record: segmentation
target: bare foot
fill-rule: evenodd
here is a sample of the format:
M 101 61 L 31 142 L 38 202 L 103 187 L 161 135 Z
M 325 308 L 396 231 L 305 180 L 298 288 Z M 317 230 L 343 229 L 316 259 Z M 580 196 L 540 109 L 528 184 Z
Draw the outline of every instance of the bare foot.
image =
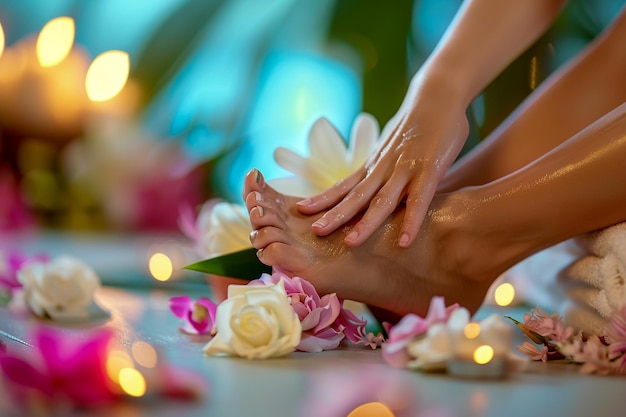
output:
M 433 296 L 445 296 L 447 304 L 458 302 L 472 311 L 478 309 L 491 282 L 496 276 L 478 274 L 468 275 L 468 267 L 474 261 L 466 262 L 464 258 L 468 248 L 459 249 L 455 242 L 454 224 L 460 220 L 459 216 L 439 203 L 437 198 L 426 218 L 416 241 L 409 248 L 400 248 L 396 242 L 404 208 L 400 207 L 368 241 L 356 248 L 347 247 L 342 240 L 350 229 L 350 224 L 325 237 L 319 237 L 312 233 L 311 224 L 324 213 L 303 216 L 295 206 L 300 198 L 283 195 L 266 184 L 260 172 L 254 169 L 246 176 L 244 194 L 252 225 L 251 242 L 259 250 L 258 257 L 264 264 L 280 269 L 293 276 L 299 276 L 313 283 L 320 293 L 336 293 L 339 297 L 358 301 L 400 315 L 412 312 L 424 315 Z

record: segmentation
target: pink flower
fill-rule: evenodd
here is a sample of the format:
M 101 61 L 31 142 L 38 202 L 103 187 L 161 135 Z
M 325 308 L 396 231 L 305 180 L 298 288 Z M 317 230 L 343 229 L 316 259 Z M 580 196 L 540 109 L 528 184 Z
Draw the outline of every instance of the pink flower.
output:
M 213 334 L 215 327 L 215 317 L 217 307 L 215 303 L 206 297 L 200 297 L 197 301 L 193 301 L 189 296 L 178 296 L 170 298 L 169 305 L 170 309 L 175 316 L 183 320 L 184 324 L 180 328 L 181 331 L 191 334 Z
M 14 250 L 10 250 L 5 252 L 0 251 L 0 291 L 4 291 L 11 292 L 22 287 L 22 285 L 17 278 L 17 272 L 29 262 L 39 262 L 44 263 L 48 261 L 48 257 L 44 255 L 28 256 L 20 252 Z
M 359 319 L 350 310 L 343 308 L 343 302 L 334 294 L 327 294 L 321 297 L 311 283 L 299 277 L 291 277 L 281 272 L 275 272 L 271 275 L 263 274 L 260 279 L 252 281 L 248 285 L 275 285 L 282 281 L 291 306 L 300 319 L 302 327 L 302 339 L 296 350 L 310 352 L 318 352 L 337 348 L 344 338 L 356 343 L 362 342 L 366 321 Z
M 516 347 L 522 353 L 528 356 L 535 361 L 540 361 L 547 362 L 548 358 L 548 346 L 544 346 L 540 352 L 537 346 L 529 342 L 525 341 L 522 345 Z
M 626 373 L 626 305 L 620 311 L 614 312 L 611 318 L 608 329 L 609 352 L 613 356 L 622 356 L 617 359 L 617 371 L 620 373 Z
M 524 322 L 527 328 L 552 341 L 559 343 L 567 341 L 573 335 L 573 328 L 565 326 L 560 316 L 556 313 L 549 315 L 539 307 L 535 307 L 530 313 L 524 315 Z
M 77 406 L 95 406 L 110 402 L 118 396 L 112 390 L 105 368 L 107 348 L 112 334 L 108 331 L 101 331 L 83 341 L 78 341 L 73 338 L 66 338 L 57 330 L 42 327 L 37 330 L 34 336 L 35 350 L 27 352 L 29 355 L 14 356 L 0 350 L 0 368 L 9 389 L 19 403 L 28 405 L 27 401 L 38 397 L 52 405 L 64 401 Z
M 394 326 L 388 332 L 389 337 L 383 345 L 383 358 L 391 365 L 398 368 L 404 368 L 409 360 L 411 360 L 407 347 L 415 338 L 425 334 L 432 325 L 438 323 L 447 323 L 450 316 L 460 305 L 454 304 L 446 308 L 444 298 L 442 297 L 433 297 L 431 301 L 427 316 L 423 318 L 415 314 L 407 314 Z

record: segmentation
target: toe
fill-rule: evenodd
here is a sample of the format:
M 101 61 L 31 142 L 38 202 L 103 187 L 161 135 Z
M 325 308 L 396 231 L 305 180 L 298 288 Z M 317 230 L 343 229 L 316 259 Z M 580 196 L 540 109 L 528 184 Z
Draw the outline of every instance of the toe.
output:
M 291 275 L 298 276 L 306 267 L 306 258 L 302 252 L 298 248 L 282 242 L 273 242 L 257 252 L 260 261 L 269 266 L 278 266 L 282 270 L 289 273 Z
M 274 227 L 264 227 L 254 231 L 250 235 L 250 240 L 254 248 L 260 249 L 265 247 L 273 243 L 282 243 L 290 245 L 292 242 L 291 235 L 284 230 Z
M 276 211 L 270 208 L 265 207 L 261 205 L 258 205 L 251 208 L 249 212 L 249 216 L 252 227 L 256 230 L 260 229 L 264 227 L 274 227 L 285 230 L 287 229 L 287 226 L 281 215 L 278 215 Z

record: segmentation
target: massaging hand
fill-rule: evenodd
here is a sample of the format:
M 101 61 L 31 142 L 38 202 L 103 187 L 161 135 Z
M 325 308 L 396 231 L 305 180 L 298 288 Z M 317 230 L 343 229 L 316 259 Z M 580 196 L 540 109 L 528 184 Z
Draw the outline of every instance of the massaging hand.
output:
M 362 244 L 401 203 L 406 203 L 405 214 L 398 238 L 399 247 L 407 247 L 415 239 L 439 182 L 458 155 L 467 137 L 469 128 L 464 106 L 454 104 L 450 98 L 438 91 L 428 94 L 418 85 L 412 87 L 399 111 L 383 130 L 381 145 L 362 168 L 324 192 L 298 203 L 298 209 L 305 215 L 331 209 L 312 225 L 314 233 L 320 236 L 328 235 L 363 212 L 363 216 L 355 224 L 345 238 L 345 243 L 353 247 Z

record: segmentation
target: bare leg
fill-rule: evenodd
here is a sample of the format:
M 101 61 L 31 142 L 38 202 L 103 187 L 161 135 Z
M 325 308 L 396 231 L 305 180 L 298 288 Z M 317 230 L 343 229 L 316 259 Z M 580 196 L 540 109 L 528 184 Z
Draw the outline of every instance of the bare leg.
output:
M 367 243 L 356 248 L 348 248 L 342 243 L 347 227 L 326 237 L 316 237 L 308 227 L 320 214 L 305 217 L 295 207 L 296 199 L 278 193 L 265 184 L 254 170 L 245 180 L 246 203 L 254 230 L 253 245 L 261 250 L 260 259 L 264 263 L 310 280 L 321 292 L 336 292 L 339 296 L 356 300 L 400 314 L 411 312 L 424 313 L 432 295 L 444 295 L 448 302 L 459 302 L 472 310 L 478 309 L 488 287 L 499 274 L 522 259 L 537 251 L 573 236 L 626 220 L 626 176 L 621 174 L 626 156 L 626 102 L 547 154 L 510 175 L 482 186 L 470 187 L 435 197 L 417 239 L 409 248 L 400 249 L 395 241 L 402 216 L 402 208 L 398 209 Z
M 505 122 L 480 144 L 452 167 L 439 185 L 439 192 L 453 191 L 464 186 L 484 184 L 515 171 L 551 150 L 626 100 L 626 84 L 624 77 L 626 70 L 626 9 L 625 7 L 615 21 L 573 60 L 550 76 Z

